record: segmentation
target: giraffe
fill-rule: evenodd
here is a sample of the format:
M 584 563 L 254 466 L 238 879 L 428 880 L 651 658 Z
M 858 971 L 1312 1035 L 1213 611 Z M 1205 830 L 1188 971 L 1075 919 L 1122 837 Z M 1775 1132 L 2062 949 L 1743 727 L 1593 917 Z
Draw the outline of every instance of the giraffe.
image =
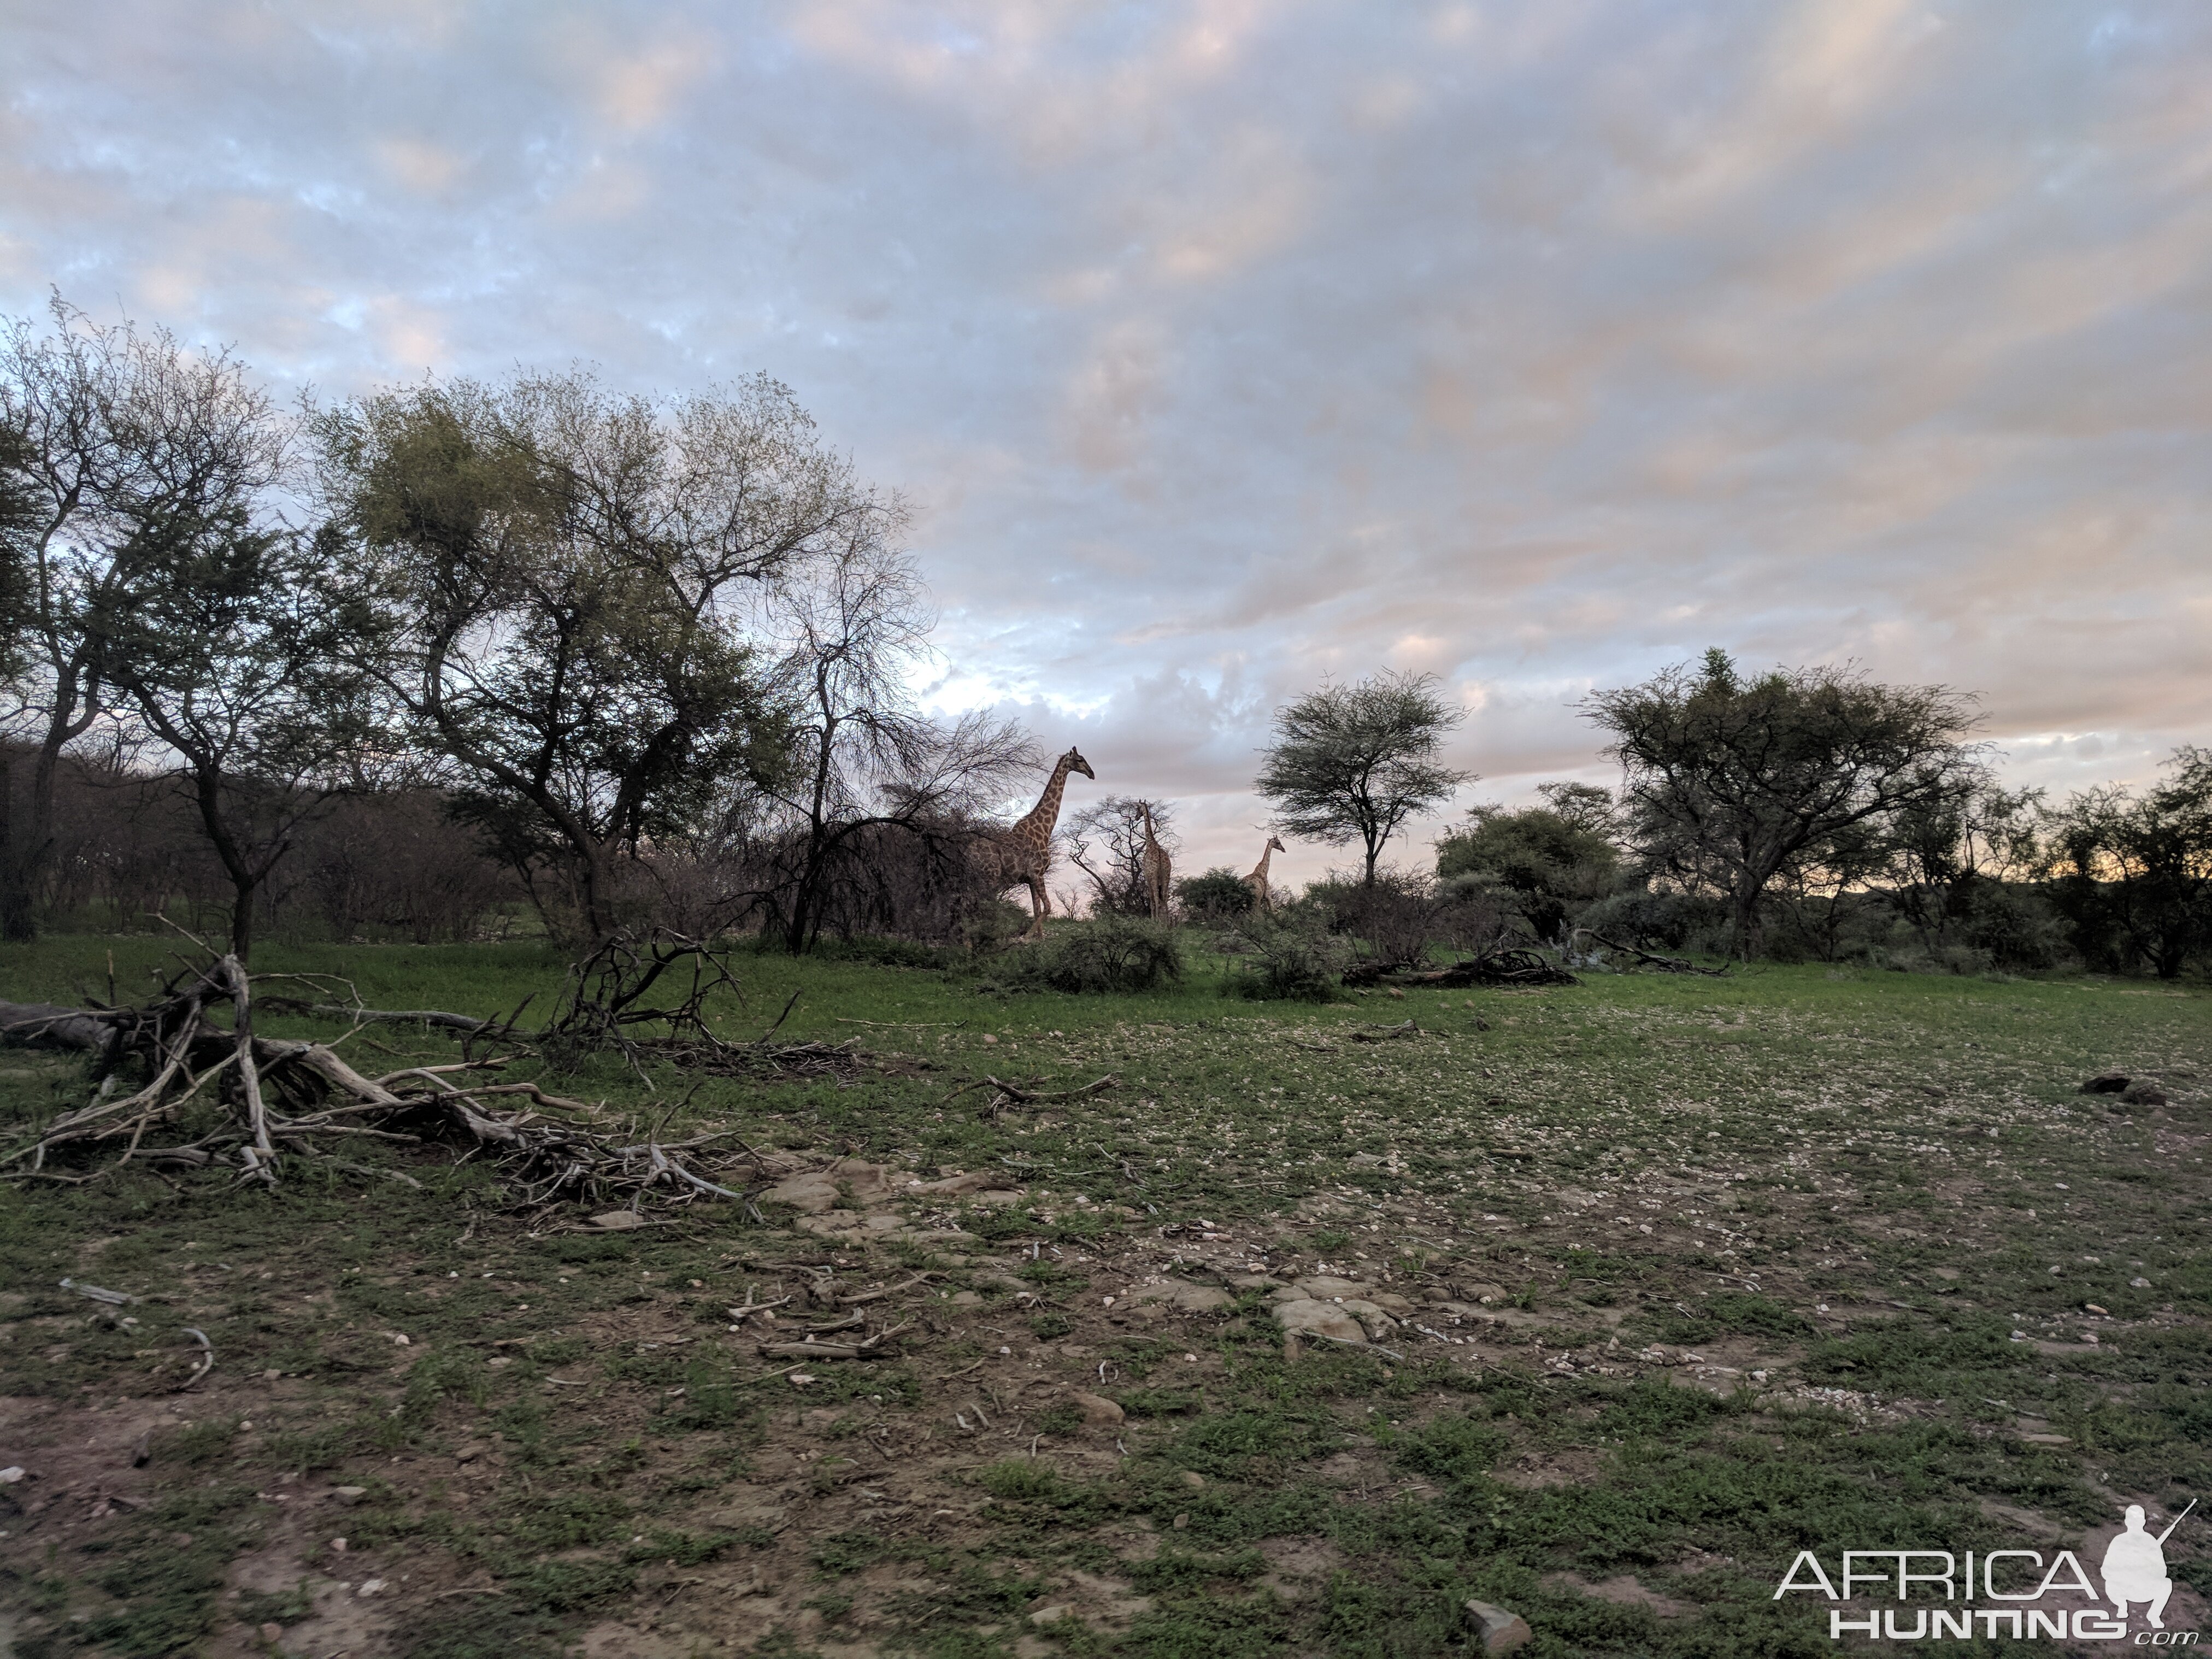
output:
M 1258 864 L 1243 879 L 1254 896 L 1254 908 L 1260 913 L 1272 912 L 1272 899 L 1268 879 L 1269 865 L 1273 852 L 1288 850 L 1279 840 L 1271 833 Z
M 1032 937 L 1041 937 L 1051 907 L 1044 879 L 1051 865 L 1051 843 L 1067 776 L 1076 770 L 1096 781 L 1095 772 L 1076 748 L 1073 747 L 1059 759 L 1036 806 L 1009 829 L 990 838 L 996 854 L 1002 887 L 1027 884 L 1033 901 Z
M 1169 915 L 1171 894 L 1172 866 L 1169 854 L 1156 838 L 1151 805 L 1140 802 L 1144 817 L 1145 837 L 1142 855 L 1142 875 L 1149 915 L 1155 920 L 1164 920 Z

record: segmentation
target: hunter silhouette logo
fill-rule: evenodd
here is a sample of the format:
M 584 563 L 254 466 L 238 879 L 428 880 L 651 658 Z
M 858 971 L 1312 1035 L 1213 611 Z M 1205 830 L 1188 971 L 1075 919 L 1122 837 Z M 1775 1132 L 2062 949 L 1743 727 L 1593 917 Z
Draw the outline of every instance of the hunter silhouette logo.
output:
M 2187 1508 L 2154 1538 L 2145 1533 L 2145 1511 L 2142 1505 L 2129 1505 L 2124 1515 L 2124 1529 L 2112 1540 L 2104 1556 L 2100 1572 L 2106 1595 L 2122 1620 L 2127 1620 L 2130 1602 L 2148 1601 L 2147 1621 L 2154 1629 L 2164 1629 L 2162 1614 L 2173 1588 L 2163 1557 L 2163 1544 L 2194 1506 L 2193 1498 Z
M 2075 1552 L 2061 1548 L 2047 1560 L 2039 1549 L 2000 1549 L 1979 1553 L 1920 1549 L 1845 1550 L 1832 1579 L 1814 1550 L 1801 1550 L 1773 1594 L 1776 1600 L 1796 1591 L 1848 1605 L 1829 1609 L 1829 1637 L 1910 1641 L 1968 1638 L 2130 1642 L 2130 1607 L 2141 1607 L 2146 1628 L 2132 1636 L 2132 1646 L 2195 1646 L 2197 1632 L 2166 1632 L 2163 1614 L 2175 1587 L 2165 1561 L 2164 1545 L 2197 1504 L 2193 1499 L 2160 1533 L 2149 1534 L 2143 1505 L 2127 1506 L 2122 1530 L 2109 1541 L 2100 1564 L 2101 1593 Z M 1867 1607 L 1868 1600 L 1890 1600 L 1902 1606 Z

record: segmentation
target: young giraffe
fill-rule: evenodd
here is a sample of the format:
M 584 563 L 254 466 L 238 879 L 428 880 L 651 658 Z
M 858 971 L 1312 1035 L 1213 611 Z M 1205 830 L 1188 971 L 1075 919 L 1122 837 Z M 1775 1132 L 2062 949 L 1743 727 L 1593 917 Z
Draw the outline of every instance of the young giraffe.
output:
M 1172 867 L 1170 856 L 1156 838 L 1150 803 L 1141 803 L 1144 818 L 1145 839 L 1142 854 L 1142 874 L 1149 915 L 1155 920 L 1164 920 L 1169 915 L 1171 896 Z
M 1269 866 L 1273 851 L 1287 851 L 1281 841 L 1271 834 L 1263 850 L 1262 856 L 1255 868 L 1243 879 L 1253 893 L 1255 908 L 1262 913 L 1272 913 L 1272 899 L 1268 877 Z
M 1051 907 L 1044 880 L 1051 865 L 1051 843 L 1067 776 L 1076 770 L 1096 781 L 1096 774 L 1077 749 L 1073 747 L 1059 759 L 1036 806 L 1009 829 L 991 839 L 999 860 L 1002 888 L 1026 884 L 1032 897 L 1034 915 L 1030 935 L 1041 937 Z

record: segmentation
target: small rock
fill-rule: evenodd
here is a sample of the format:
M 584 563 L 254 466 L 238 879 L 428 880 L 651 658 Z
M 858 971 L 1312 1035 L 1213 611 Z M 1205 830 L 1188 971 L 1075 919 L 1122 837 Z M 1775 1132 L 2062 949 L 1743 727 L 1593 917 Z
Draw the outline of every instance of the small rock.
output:
M 328 1495 L 331 1499 L 344 1506 L 351 1506 L 358 1503 L 366 1494 L 367 1488 L 356 1486 L 340 1486 L 331 1489 Z M 342 1547 L 343 1540 L 335 1540 Z
M 1189 1517 L 1188 1513 L 1176 1515 L 1172 1522 L 1173 1528 L 1178 1530 L 1188 1529 Z
M 472 1443 L 459 1448 L 454 1454 L 454 1460 L 457 1463 L 465 1464 L 476 1461 L 484 1455 L 487 1449 L 481 1444 Z
M 642 1217 L 635 1212 L 628 1209 L 601 1213 L 590 1218 L 591 1225 L 605 1230 L 617 1231 L 637 1228 L 646 1224 Z
M 2083 1082 L 2078 1091 L 2087 1094 L 2119 1094 L 2129 1086 L 2130 1079 L 2126 1074 L 2117 1073 L 2105 1073 L 2091 1078 Z
M 1073 1604 L 1058 1602 L 1035 1609 L 1028 1616 L 1029 1622 L 1034 1626 L 1042 1627 L 1074 1616 Z
M 273 1621 L 266 1621 L 258 1626 L 258 1633 L 264 1642 L 274 1644 L 281 1640 L 284 1633 L 283 1626 Z
M 348 1540 L 343 1536 L 331 1538 L 329 1541 L 329 1547 L 336 1553 L 344 1553 L 348 1548 Z
M 1466 1621 L 1473 1631 L 1480 1650 L 1486 1655 L 1500 1655 L 1515 1651 L 1533 1639 L 1533 1631 L 1523 1619 L 1506 1609 L 1474 1598 L 1462 1604 Z
M 370 1578 L 362 1582 L 356 1593 L 358 1596 L 368 1597 L 380 1594 L 387 1588 L 386 1581 L 380 1578 Z
M 1367 1339 L 1365 1329 L 1353 1315 L 1334 1303 L 1308 1298 L 1278 1303 L 1273 1310 L 1276 1320 L 1285 1332 L 1305 1333 L 1340 1340 L 1364 1344 Z
M 266 1382 L 273 1382 L 280 1379 L 282 1374 L 280 1370 L 274 1369 L 268 1369 L 262 1371 L 261 1376 L 263 1380 Z
M 1095 1425 L 1115 1425 L 1124 1421 L 1126 1414 L 1123 1408 L 1115 1401 L 1088 1392 L 1076 1389 L 1071 1395 L 1072 1401 L 1081 1413 L 1086 1424 Z
M 2108 1316 L 2108 1310 L 2103 1307 L 2094 1304 L 2084 1304 L 2085 1310 L 2093 1314 Z
M 2143 1289 L 2151 1287 L 2152 1281 L 2143 1277 L 2138 1276 L 2130 1281 L 2130 1288 Z M 0 1478 L 4 1478 L 4 1472 L 0 1472 Z
M 1361 1298 L 1347 1297 L 1340 1304 L 1343 1312 L 1357 1319 L 1370 1337 L 1378 1339 L 1396 1327 L 1396 1322 L 1374 1302 Z
M 981 1294 L 971 1290 L 963 1290 L 954 1293 L 950 1299 L 952 1305 L 964 1307 L 975 1307 L 981 1305 L 984 1300 Z
M 2154 1085 L 2146 1081 L 2135 1081 L 2120 1092 L 2119 1099 L 2124 1103 L 2136 1106 L 2162 1106 L 2169 1103 L 2169 1099 L 2166 1093 Z
M 2073 1443 L 2070 1437 L 2051 1433 L 2024 1433 L 2019 1437 L 2026 1443 L 2053 1447 L 2069 1445 Z
M 905 1189 L 911 1194 L 925 1196 L 962 1196 L 979 1193 L 994 1187 L 994 1178 L 985 1172 L 956 1173 L 933 1182 L 915 1183 Z
M 21 1482 L 26 1476 L 27 1471 L 22 1466 L 9 1466 L 4 1468 L 0 1468 L 0 1485 L 10 1485 Z
M 1196 1471 L 1186 1470 L 1181 1473 L 1180 1479 L 1184 1485 L 1194 1489 L 1202 1489 L 1206 1484 L 1204 1477 Z
M 1337 1277 L 1316 1275 L 1301 1279 L 1294 1288 L 1304 1296 L 1324 1300 L 1340 1297 L 1366 1297 L 1371 1294 L 1371 1287 L 1365 1283 Z

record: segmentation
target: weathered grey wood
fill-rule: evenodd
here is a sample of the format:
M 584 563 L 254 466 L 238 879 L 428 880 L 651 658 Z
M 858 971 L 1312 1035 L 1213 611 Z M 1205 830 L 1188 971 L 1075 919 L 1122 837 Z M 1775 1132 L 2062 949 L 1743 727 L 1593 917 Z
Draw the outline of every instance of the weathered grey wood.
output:
M 27 1046 L 46 1046 L 89 1051 L 99 1051 L 107 1045 L 112 1023 L 93 1012 L 46 1004 L 24 1004 L 0 1001 L 0 1042 Z

